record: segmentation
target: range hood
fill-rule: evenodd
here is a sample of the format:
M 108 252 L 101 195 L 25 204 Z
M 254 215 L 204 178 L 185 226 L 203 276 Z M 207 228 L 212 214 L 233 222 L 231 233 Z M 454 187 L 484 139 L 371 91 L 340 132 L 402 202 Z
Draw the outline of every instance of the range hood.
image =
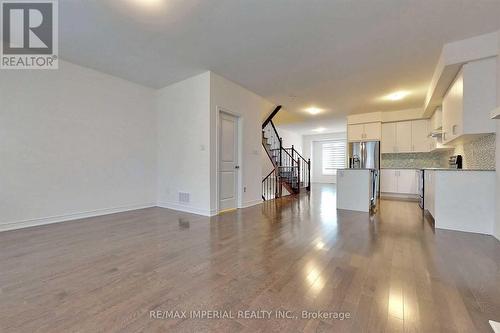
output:
M 441 138 L 444 132 L 442 129 L 436 129 L 438 130 L 433 130 L 429 135 L 429 137 L 436 138 Z

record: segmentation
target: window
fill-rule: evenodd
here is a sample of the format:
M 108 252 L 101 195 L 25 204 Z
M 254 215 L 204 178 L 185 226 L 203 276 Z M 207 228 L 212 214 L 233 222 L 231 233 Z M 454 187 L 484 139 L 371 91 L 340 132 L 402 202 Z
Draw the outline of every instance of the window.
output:
M 346 155 L 346 142 L 342 140 L 338 140 L 334 141 L 330 141 L 322 143 L 322 175 L 335 175 L 337 170 L 345 167 Z

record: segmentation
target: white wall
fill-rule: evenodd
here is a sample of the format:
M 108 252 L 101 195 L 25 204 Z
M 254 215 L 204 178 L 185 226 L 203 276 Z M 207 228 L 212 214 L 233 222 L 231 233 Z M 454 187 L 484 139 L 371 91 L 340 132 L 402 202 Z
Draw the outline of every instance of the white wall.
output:
M 350 115 L 347 116 L 347 124 L 354 124 L 374 122 L 391 122 L 411 120 L 420 119 L 422 118 L 423 110 L 422 108 L 415 108 L 413 109 L 408 109 L 389 111 L 382 111 L 366 113 Z
M 157 127 L 158 135 L 158 186 L 157 190 L 158 206 L 206 215 L 210 214 L 210 110 L 210 73 L 207 72 L 166 87 L 157 91 L 156 98 L 156 108 L 158 115 Z M 179 202 L 179 192 L 189 193 L 189 202 Z
M 59 70 L 2 71 L 0 75 L 0 230 L 59 221 L 155 205 L 156 145 L 155 117 L 152 103 L 154 94 L 153 90 L 92 70 L 61 61 Z
M 274 171 L 274 166 L 271 161 L 264 148 L 262 146 L 261 151 L 261 161 L 262 168 L 261 172 L 262 176 L 262 179 L 268 175 L 273 169 Z
M 495 205 L 496 209 L 495 227 L 494 234 L 497 239 L 500 240 L 500 120 L 496 120 L 497 125 L 496 138 L 496 150 L 495 154 L 496 158 L 496 203 Z M 499 106 L 500 104 L 500 90 L 499 92 Z
M 218 110 L 221 109 L 239 116 L 240 118 L 242 141 L 240 152 L 241 158 L 240 178 L 241 186 L 247 188 L 245 192 L 240 193 L 239 207 L 244 207 L 256 204 L 261 202 L 262 162 L 262 114 L 274 109 L 274 105 L 260 96 L 214 73 L 210 73 L 210 178 L 210 207 L 212 214 L 217 213 L 218 201 L 217 152 L 218 148 Z
M 500 121 L 496 120 L 496 172 L 496 222 L 494 234 L 497 239 L 500 240 Z M 497 58 L 497 106 L 500 107 L 500 54 Z M 500 48 L 500 32 L 498 35 L 499 41 L 498 39 L 499 50 Z
M 276 125 L 277 129 L 277 130 L 283 141 L 283 147 L 288 148 L 289 148 L 293 145 L 296 150 L 297 150 L 301 155 L 303 151 L 302 144 L 303 146 L 302 135 L 292 131 L 284 129 Z
M 336 176 L 326 176 L 322 175 L 322 160 L 321 143 L 325 141 L 332 140 L 347 140 L 347 133 L 327 133 L 329 134 L 307 135 L 303 135 L 303 142 L 302 146 L 303 150 L 303 155 L 305 159 L 311 158 L 311 182 L 316 183 L 336 183 Z
M 207 72 L 155 91 L 118 78 L 62 61 L 58 71 L 3 71 L 0 77 L 0 159 L 2 163 L 0 177 L 0 230 L 86 217 L 156 205 L 206 215 L 217 214 L 218 198 L 217 155 L 218 146 L 218 110 L 222 109 L 239 116 L 242 136 L 241 145 L 240 193 L 239 208 L 261 203 L 262 160 L 261 131 L 262 116 L 275 108 L 273 104 L 250 91 L 213 73 Z M 301 140 L 288 133 L 284 133 L 296 146 L 301 151 Z M 179 201 L 179 192 L 189 193 L 191 199 L 186 204 Z

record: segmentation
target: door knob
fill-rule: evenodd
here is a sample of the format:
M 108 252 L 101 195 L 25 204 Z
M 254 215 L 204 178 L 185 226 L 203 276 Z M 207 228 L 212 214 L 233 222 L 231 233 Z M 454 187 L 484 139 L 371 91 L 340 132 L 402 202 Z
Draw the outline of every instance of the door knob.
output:
M 235 169 L 239 169 L 240 167 L 241 166 L 237 165 L 236 164 Z

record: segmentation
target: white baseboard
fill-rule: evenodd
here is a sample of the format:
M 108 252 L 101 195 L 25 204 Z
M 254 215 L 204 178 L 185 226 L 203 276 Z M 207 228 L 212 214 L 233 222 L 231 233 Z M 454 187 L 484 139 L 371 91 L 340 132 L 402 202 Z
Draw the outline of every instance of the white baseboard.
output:
M 158 202 L 157 207 L 165 208 L 185 212 L 204 216 L 208 216 L 208 217 L 217 215 L 218 213 L 217 209 L 204 209 L 187 205 L 171 202 Z M 245 208 L 253 206 L 262 203 L 262 199 L 258 199 L 256 200 L 248 201 L 241 204 L 240 208 Z
M 157 206 L 163 208 L 165 208 L 184 212 L 191 213 L 204 216 L 213 216 L 217 214 L 217 212 L 213 210 L 200 208 L 182 204 L 171 202 L 158 202 Z
M 144 203 L 146 204 L 141 204 L 124 206 L 109 208 L 100 209 L 89 211 L 68 214 L 46 217 L 24 220 L 11 222 L 1 223 L 0 226 L 0 232 L 5 231 L 37 226 L 68 221 L 82 219 L 92 217 L 105 215 L 128 211 L 146 208 L 154 207 L 157 205 L 154 203 Z
M 419 201 L 419 196 L 414 194 L 401 194 L 397 193 L 382 192 L 381 191 L 380 196 L 382 199 L 395 199 L 413 201 Z
M 0 232 L 25 228 L 69 221 L 105 215 L 152 207 L 159 207 L 195 214 L 205 216 L 213 216 L 218 214 L 217 210 L 210 210 L 197 208 L 192 206 L 169 202 L 161 202 L 157 203 L 148 203 L 100 209 L 89 211 L 45 217 L 11 222 L 0 223 Z M 243 203 L 240 208 L 247 208 L 262 203 L 261 199 L 257 200 L 254 200 Z
M 263 201 L 262 199 L 258 199 L 256 200 L 248 201 L 241 204 L 240 208 L 245 208 L 257 205 L 262 203 Z

